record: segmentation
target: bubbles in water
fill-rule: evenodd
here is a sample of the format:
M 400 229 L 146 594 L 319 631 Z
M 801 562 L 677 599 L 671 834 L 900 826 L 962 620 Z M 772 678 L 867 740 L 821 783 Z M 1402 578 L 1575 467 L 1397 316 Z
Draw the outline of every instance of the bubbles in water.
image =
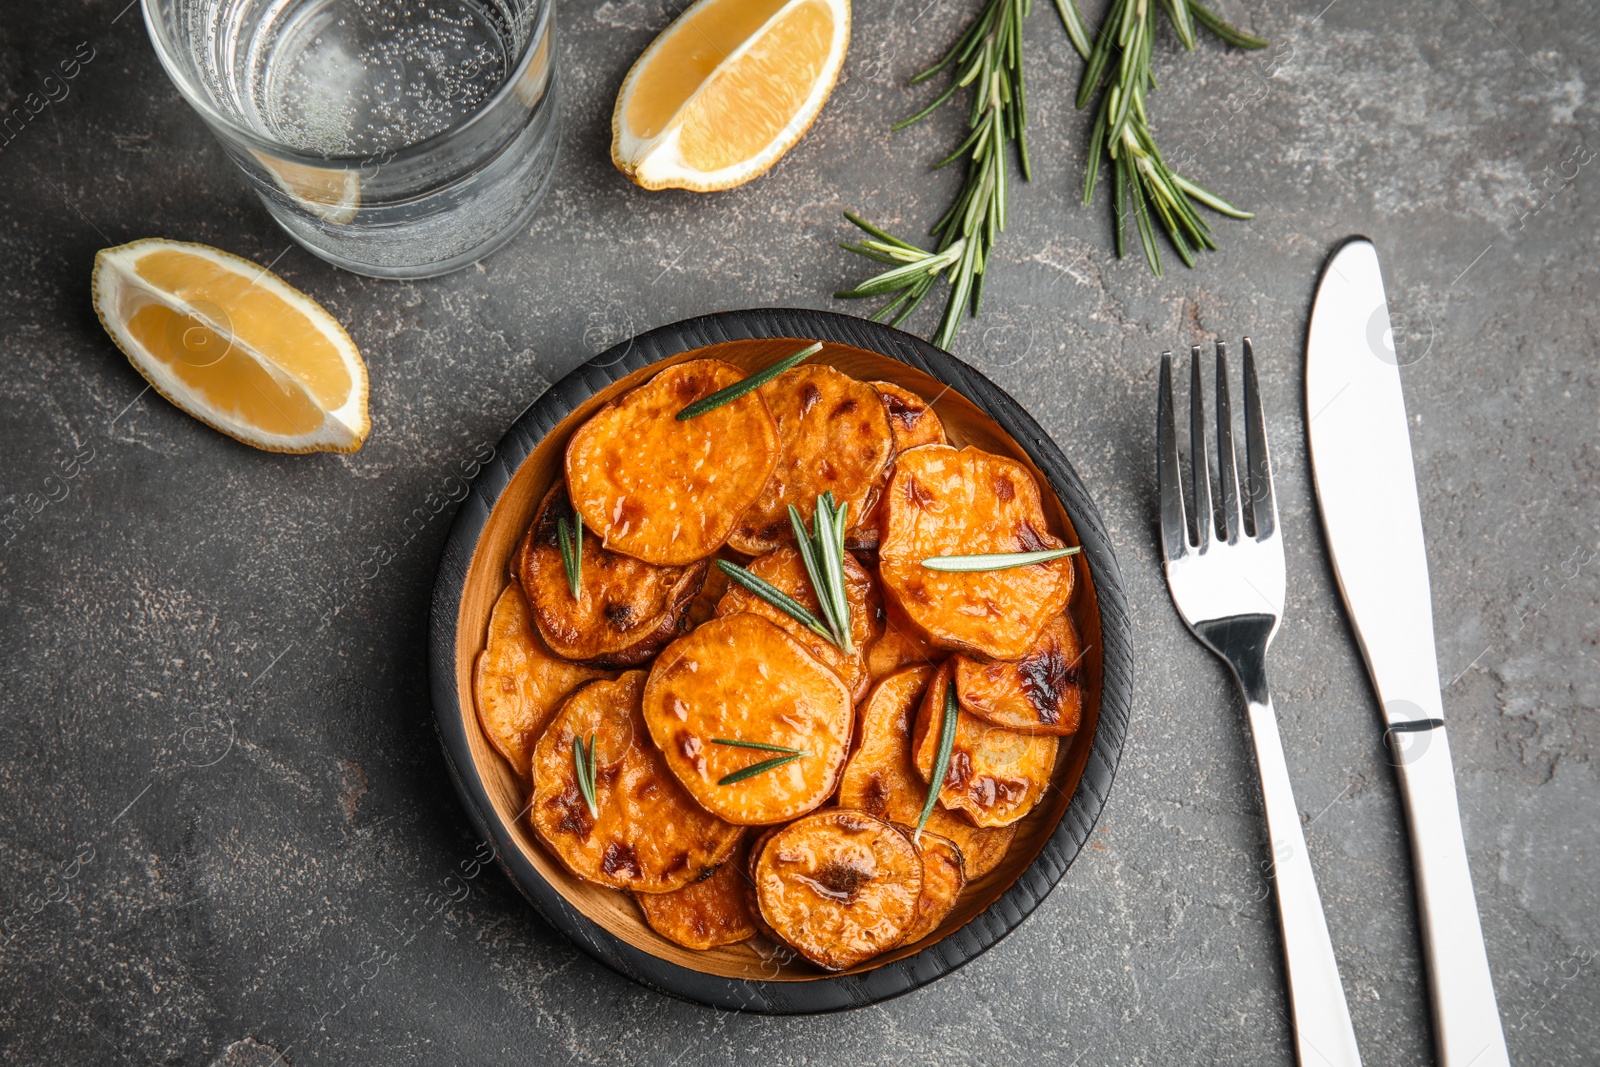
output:
M 250 112 L 265 134 L 297 148 L 332 155 L 354 155 L 396 150 L 420 142 L 458 123 L 482 106 L 504 82 L 516 50 L 511 19 L 503 8 L 476 0 L 308 0 L 284 5 L 273 18 L 258 26 L 239 52 L 249 58 Z

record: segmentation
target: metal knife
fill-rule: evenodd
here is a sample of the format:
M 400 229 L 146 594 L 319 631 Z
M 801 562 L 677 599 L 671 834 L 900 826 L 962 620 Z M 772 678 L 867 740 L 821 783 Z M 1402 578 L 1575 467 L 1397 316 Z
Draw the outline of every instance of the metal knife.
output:
M 1328 261 L 1315 298 L 1307 341 L 1306 386 L 1308 431 L 1315 487 L 1334 570 L 1386 721 L 1386 732 L 1406 808 L 1439 1062 L 1445 1067 L 1496 1067 L 1509 1063 L 1465 851 L 1438 674 L 1427 563 L 1399 368 L 1376 249 L 1367 238 L 1352 238 Z

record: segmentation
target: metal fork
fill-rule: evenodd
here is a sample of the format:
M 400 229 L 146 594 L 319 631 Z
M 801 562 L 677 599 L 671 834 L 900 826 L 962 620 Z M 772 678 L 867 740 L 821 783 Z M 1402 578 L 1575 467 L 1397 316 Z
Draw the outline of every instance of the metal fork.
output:
M 1289 779 L 1265 672 L 1265 654 L 1282 617 L 1285 595 L 1285 564 L 1251 341 L 1243 339 L 1246 473 L 1242 487 L 1237 469 L 1224 343 L 1216 344 L 1217 458 L 1221 527 L 1217 528 L 1201 380 L 1200 347 L 1192 347 L 1190 420 L 1195 538 L 1191 543 L 1181 487 L 1170 352 L 1162 357 L 1158 422 L 1158 471 L 1161 540 L 1169 589 L 1179 613 L 1196 637 L 1228 664 L 1246 699 L 1272 849 L 1271 863 L 1284 950 L 1298 1060 L 1301 1065 L 1360 1065 L 1359 1053 Z

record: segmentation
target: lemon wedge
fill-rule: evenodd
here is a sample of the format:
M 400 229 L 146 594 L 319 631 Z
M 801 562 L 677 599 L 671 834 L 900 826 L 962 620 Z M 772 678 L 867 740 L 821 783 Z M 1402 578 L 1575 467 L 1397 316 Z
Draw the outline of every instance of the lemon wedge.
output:
M 735 187 L 765 172 L 806 132 L 833 88 L 847 50 L 850 24 L 850 0 L 699 0 L 663 31 L 638 59 L 623 82 L 613 114 L 612 162 L 637 184 L 649 189 L 673 187 L 705 192 Z
M 303 209 L 328 223 L 339 225 L 348 224 L 356 218 L 362 203 L 360 173 L 355 170 L 316 167 L 274 158 L 262 152 L 252 152 L 258 162 L 269 172 L 280 187 Z
M 356 451 L 370 430 L 367 369 L 352 339 L 324 308 L 261 266 L 209 246 L 158 239 L 147 239 L 97 252 L 92 284 L 94 304 L 103 326 L 138 371 L 169 401 L 208 425 L 254 447 L 277 452 Z

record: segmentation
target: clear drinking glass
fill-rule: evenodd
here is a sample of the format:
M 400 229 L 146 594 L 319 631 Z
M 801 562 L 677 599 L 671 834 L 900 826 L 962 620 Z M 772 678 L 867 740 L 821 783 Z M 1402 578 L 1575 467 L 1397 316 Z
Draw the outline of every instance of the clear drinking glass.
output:
M 379 277 L 416 278 L 441 274 L 477 261 L 512 236 L 531 215 L 553 175 L 558 146 L 557 82 L 551 60 L 552 0 L 141 0 L 147 27 L 166 72 L 216 135 L 280 225 L 310 251 L 348 270 Z

